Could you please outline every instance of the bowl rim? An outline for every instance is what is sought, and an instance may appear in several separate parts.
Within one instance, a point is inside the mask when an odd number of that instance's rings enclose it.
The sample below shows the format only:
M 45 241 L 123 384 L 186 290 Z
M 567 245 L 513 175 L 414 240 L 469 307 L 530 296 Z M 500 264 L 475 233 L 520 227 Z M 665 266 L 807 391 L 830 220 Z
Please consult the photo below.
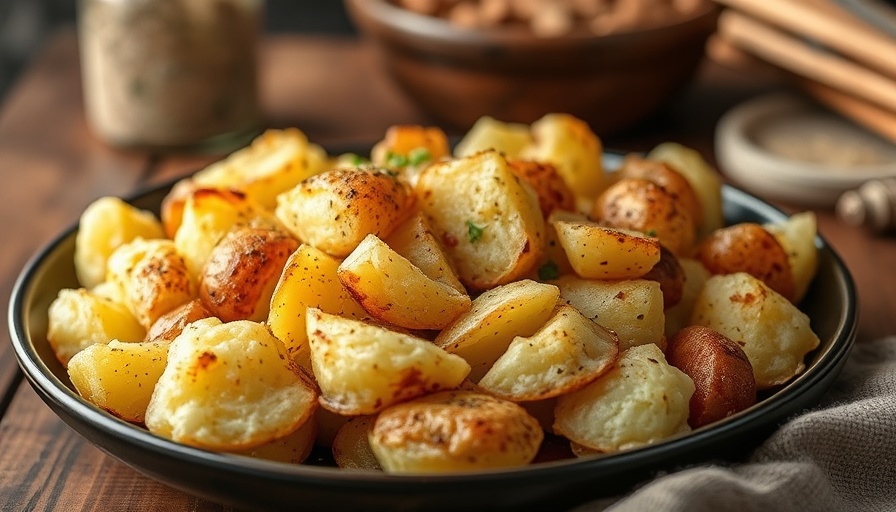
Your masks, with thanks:
M 598 43 L 609 48 L 647 37 L 660 37 L 669 32 L 675 32 L 685 26 L 704 23 L 715 19 L 721 11 L 721 6 L 712 1 L 704 2 L 698 11 L 687 16 L 679 16 L 674 22 L 602 35 L 595 34 L 581 27 L 563 35 L 552 37 L 537 37 L 527 30 L 514 28 L 498 29 L 459 28 L 441 18 L 420 14 L 400 7 L 387 0 L 344 0 L 350 15 L 361 16 L 376 26 L 447 47 L 464 48 L 491 46 L 518 47 L 523 50 L 538 48 L 552 49 L 565 47 L 588 46 Z
M 199 465 L 208 469 L 269 480 L 310 485 L 327 490 L 343 490 L 348 483 L 358 490 L 387 491 L 411 485 L 420 492 L 462 485 L 479 487 L 501 482 L 521 484 L 538 481 L 550 476 L 570 482 L 592 479 L 659 463 L 664 460 L 714 445 L 721 440 L 735 439 L 756 428 L 782 422 L 791 411 L 786 410 L 789 403 L 800 402 L 820 384 L 831 385 L 830 372 L 838 373 L 855 340 L 857 325 L 856 294 L 854 281 L 841 258 L 819 234 L 815 246 L 829 257 L 840 289 L 844 295 L 843 314 L 837 323 L 832 341 L 807 370 L 757 404 L 726 419 L 647 446 L 604 456 L 541 462 L 518 468 L 437 475 L 400 475 L 299 464 L 290 464 L 198 449 L 159 436 L 99 409 L 89 403 L 56 376 L 42 359 L 30 337 L 28 305 L 36 291 L 32 287 L 52 254 L 63 244 L 73 243 L 77 222 L 39 250 L 29 259 L 14 284 L 8 312 L 8 324 L 15 356 L 29 383 L 62 420 L 94 444 L 114 457 L 157 480 L 158 476 L 147 472 L 86 435 L 72 423 L 74 416 L 116 441 L 151 452 L 155 455 L 190 465 Z M 781 210 L 746 192 L 726 184 L 722 187 L 725 199 L 762 216 L 783 218 L 787 215 Z M 167 190 L 176 180 L 129 195 L 127 201 L 132 203 Z

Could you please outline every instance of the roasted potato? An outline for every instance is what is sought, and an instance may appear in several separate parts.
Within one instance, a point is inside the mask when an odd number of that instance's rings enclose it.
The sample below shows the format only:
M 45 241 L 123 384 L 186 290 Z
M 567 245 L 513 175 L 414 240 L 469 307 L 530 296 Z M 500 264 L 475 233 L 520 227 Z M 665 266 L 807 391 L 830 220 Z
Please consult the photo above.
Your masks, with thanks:
M 199 297 L 205 307 L 224 322 L 239 320 L 263 321 L 267 318 L 274 289 L 290 256 L 299 246 L 299 242 L 283 231 L 247 227 L 232 230 L 214 247 L 202 269 L 199 286 Z
M 459 292 L 466 293 L 466 290 L 458 278 L 456 272 L 443 247 L 433 232 L 431 227 L 425 216 L 418 212 L 395 229 L 384 241 L 391 248 L 397 253 L 406 258 L 430 278 L 453 288 Z
M 166 366 L 168 347 L 168 342 L 123 342 L 113 340 L 107 343 L 96 343 L 75 354 L 70 360 L 67 368 L 68 374 L 75 388 L 82 397 L 115 416 L 132 423 L 143 424 L 147 408 L 155 386 Z
M 683 174 L 666 162 L 653 159 L 645 158 L 637 154 L 629 154 L 625 158 L 621 167 L 617 172 L 618 178 L 635 178 L 646 179 L 660 186 L 672 195 L 687 212 L 689 216 L 697 226 L 702 225 L 703 210 L 694 188 Z
M 690 430 L 688 424 L 689 402 L 695 388 L 689 376 L 667 363 L 662 351 L 656 345 L 648 344 L 630 348 L 623 352 L 611 370 L 581 390 L 559 397 L 555 411 L 554 430 L 580 445 L 601 452 L 616 452 L 652 443 Z
M 450 154 L 447 136 L 441 128 L 416 125 L 393 125 L 387 129 L 384 139 L 373 146 L 370 156 L 373 164 L 391 168 L 398 168 L 427 164 L 437 161 Z
M 117 288 L 117 293 L 123 298 L 124 304 L 146 330 L 162 315 L 196 297 L 196 288 L 185 261 L 177 251 L 174 241 L 166 239 L 143 240 L 139 238 L 121 246 L 110 256 L 107 267 L 107 280 Z
M 759 224 L 744 222 L 713 231 L 701 242 L 694 255 L 711 274 L 727 274 L 739 272 L 745 272 L 765 282 L 769 287 L 790 300 L 795 297 L 795 282 L 787 253 L 775 236 Z
M 292 434 L 311 419 L 317 404 L 317 390 L 287 355 L 284 346 L 261 324 L 244 320 L 226 323 L 209 317 L 190 324 L 170 345 L 167 365 L 154 390 L 146 412 L 146 425 L 152 433 L 186 444 L 213 450 L 240 451 L 251 449 Z
M 420 206 L 457 269 L 461 282 L 471 289 L 484 290 L 518 279 L 532 269 L 539 260 L 543 251 L 545 232 L 544 222 L 535 193 L 511 171 L 504 157 L 494 151 L 486 151 L 470 157 L 437 163 L 427 168 L 421 175 L 416 189 L 420 199 Z
M 702 209 L 701 221 L 697 230 L 697 240 L 701 239 L 709 233 L 724 226 L 724 219 L 722 207 L 722 181 L 718 172 L 709 165 L 700 153 L 695 150 L 676 143 L 666 142 L 655 147 L 648 153 L 647 158 L 667 163 L 687 179 L 697 196 Z
M 540 162 L 508 159 L 511 171 L 530 185 L 537 195 L 543 216 L 547 217 L 550 213 L 556 209 L 571 211 L 575 210 L 576 206 L 573 192 L 560 175 L 553 165 Z
M 430 278 L 408 260 L 394 251 L 375 235 L 369 234 L 358 246 L 338 267 L 337 274 L 345 289 L 375 318 L 387 323 L 410 329 L 442 329 L 471 308 L 471 299 L 465 292 L 461 292 L 449 285 Z
M 290 434 L 273 440 L 259 446 L 241 450 L 232 450 L 231 453 L 267 460 L 275 461 L 290 464 L 299 464 L 306 460 L 313 448 L 316 437 L 317 424 L 313 419 L 304 422 L 299 428 Z
M 620 350 L 643 344 L 655 344 L 661 348 L 665 347 L 663 295 L 658 282 L 641 279 L 608 281 L 580 279 L 574 276 L 564 276 L 551 282 L 560 288 L 561 301 L 573 306 L 589 319 L 614 332 L 618 338 Z
M 544 435 L 536 419 L 532 417 L 519 405 L 484 394 L 468 391 L 456 390 L 437 393 L 393 406 L 380 413 L 369 436 L 370 447 L 385 471 L 389 473 L 436 473 L 516 467 L 530 463 L 537 453 Z
M 663 296 L 664 309 L 670 309 L 679 303 L 683 297 L 686 276 L 685 272 L 678 259 L 671 251 L 662 246 L 660 247 L 660 261 L 646 274 L 642 278 L 648 280 L 657 281 L 660 285 Z
M 203 305 L 201 300 L 196 298 L 173 309 L 162 315 L 155 321 L 147 332 L 145 337 L 145 341 L 171 341 L 177 337 L 187 325 L 195 321 L 205 318 L 213 317 L 214 315 L 210 310 Z
M 762 390 L 783 384 L 802 372 L 805 368 L 804 357 L 819 345 L 820 340 L 811 329 L 808 317 L 787 299 L 772 289 L 762 281 L 744 272 L 712 276 L 706 282 L 695 304 L 690 324 L 710 327 L 738 343 L 746 354 L 753 368 L 757 389 Z
M 369 436 L 373 429 L 377 416 L 352 416 L 338 431 L 332 445 L 332 452 L 334 460 L 338 467 L 346 469 L 382 471 L 382 468 L 371 448 L 369 440 Z
M 375 168 L 356 168 L 352 169 L 336 169 L 313 176 L 279 196 L 275 213 L 285 226 L 300 240 L 336 257 L 346 257 L 369 234 L 385 237 L 410 215 L 414 197 L 409 186 L 390 175 Z
M 694 245 L 696 238 L 696 224 L 680 198 L 654 182 L 641 178 L 622 178 L 607 188 L 597 199 L 591 212 L 591 217 L 602 224 L 610 227 L 633 230 L 655 237 L 675 255 L 687 255 Z
M 677 332 L 668 342 L 666 357 L 669 363 L 681 370 L 691 378 L 695 386 L 695 391 L 690 400 L 688 423 L 694 429 L 717 421 L 741 411 L 756 403 L 756 385 L 752 365 L 744 352 L 738 344 L 715 330 L 701 326 L 689 326 Z
M 306 308 L 316 308 L 324 312 L 357 319 L 365 318 L 369 315 L 352 297 L 338 279 L 337 270 L 341 261 L 307 244 L 302 244 L 287 260 L 273 293 L 271 299 L 267 324 L 274 335 L 283 342 L 291 358 L 307 371 L 311 372 L 310 353 L 306 324 Z
M 483 116 L 476 121 L 454 148 L 454 157 L 459 158 L 467 157 L 486 150 L 495 150 L 509 158 L 516 158 L 525 147 L 531 145 L 534 141 L 528 125 L 519 123 L 508 123 L 500 121 L 488 116 Z
M 607 371 L 615 361 L 618 354 L 618 340 L 615 334 L 585 317 L 575 308 L 561 304 L 550 319 L 532 336 L 515 338 L 504 353 L 477 384 L 493 396 L 513 401 L 531 401 L 548 399 L 582 388 Z
M 602 191 L 604 180 L 604 172 L 602 158 L 603 148 L 599 138 L 584 121 L 567 114 L 552 113 L 544 116 L 533 123 L 530 128 L 533 142 L 521 149 L 518 159 L 548 163 L 553 165 L 576 196 L 578 211 L 588 211 L 586 207 Z
M 641 277 L 646 274 L 661 260 L 661 247 L 658 239 L 638 232 L 622 229 L 608 228 L 586 219 L 580 219 L 565 212 L 557 211 L 548 218 L 549 223 L 556 231 L 557 238 L 565 253 L 568 261 L 576 274 L 584 278 L 599 279 L 629 279 Z
M 522 280 L 495 288 L 483 293 L 473 300 L 471 309 L 444 329 L 436 336 L 435 343 L 449 352 L 463 357 L 472 367 L 468 378 L 475 383 L 481 379 L 517 336 L 531 336 L 549 319 L 559 297 L 559 291 L 556 286 L 528 280 Z
M 683 328 L 690 325 L 693 308 L 705 282 L 710 276 L 709 271 L 697 260 L 689 258 L 677 259 L 685 275 L 682 291 L 681 299 L 674 307 L 664 309 L 665 325 L 664 331 L 667 339 Z
M 84 289 L 62 289 L 49 307 L 47 339 L 59 361 L 66 366 L 72 356 L 91 345 L 98 343 L 104 344 L 114 339 L 132 342 L 141 341 L 145 335 L 145 329 L 125 305 L 114 301 Z
M 80 216 L 79 227 L 76 237 L 74 261 L 77 278 L 83 288 L 92 288 L 106 280 L 107 262 L 112 253 L 120 246 L 137 238 L 149 239 L 165 237 L 161 223 L 151 212 L 139 209 L 116 197 L 102 197 L 91 203 Z
M 374 414 L 392 404 L 438 390 L 455 388 L 465 379 L 470 370 L 469 365 L 460 357 L 446 352 L 429 341 L 374 325 L 325 313 L 311 307 L 307 311 L 307 331 L 310 343 L 312 368 L 321 391 L 320 402 L 327 410 L 346 415 Z
M 785 221 L 767 224 L 762 227 L 774 235 L 786 253 L 794 280 L 794 290 L 792 302 L 799 303 L 805 295 L 818 269 L 818 250 L 815 244 L 817 233 L 817 220 L 814 212 L 806 211 L 792 215 Z

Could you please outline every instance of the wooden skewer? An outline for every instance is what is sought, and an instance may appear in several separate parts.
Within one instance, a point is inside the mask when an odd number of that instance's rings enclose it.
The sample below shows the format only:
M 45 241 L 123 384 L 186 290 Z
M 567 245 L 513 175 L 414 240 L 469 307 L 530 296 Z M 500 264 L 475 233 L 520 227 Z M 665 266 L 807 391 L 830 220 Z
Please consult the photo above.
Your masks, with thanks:
M 826 0 L 715 0 L 718 2 L 759 19 L 767 21 L 784 29 L 812 39 L 851 58 L 863 63 L 893 77 L 896 77 L 896 41 Z
M 809 79 L 826 85 L 896 112 L 896 81 L 834 54 L 817 49 L 781 31 L 764 24 L 736 11 L 726 10 L 719 18 L 718 31 L 720 35 L 742 49 L 768 62 Z

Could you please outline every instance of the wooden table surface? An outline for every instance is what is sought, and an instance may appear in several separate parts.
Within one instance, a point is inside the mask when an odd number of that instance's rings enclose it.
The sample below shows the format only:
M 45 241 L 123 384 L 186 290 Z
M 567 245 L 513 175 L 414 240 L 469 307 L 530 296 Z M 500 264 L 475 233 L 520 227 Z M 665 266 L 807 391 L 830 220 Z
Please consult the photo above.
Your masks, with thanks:
M 178 156 L 120 152 L 104 145 L 89 132 L 83 114 L 76 40 L 73 30 L 64 30 L 50 41 L 0 107 L 0 216 L 4 242 L 0 257 L 0 302 L 5 312 L 14 280 L 30 255 L 75 221 L 86 205 L 102 195 L 124 195 L 199 168 L 221 155 Z M 152 481 L 100 451 L 62 423 L 22 378 L 10 344 L 6 328 L 0 336 L 0 510 L 92 510 L 101 511 L 178 510 L 220 510 L 225 508 Z M 320 36 L 272 36 L 264 41 L 261 75 L 263 105 L 271 127 L 298 126 L 315 142 L 332 147 L 377 141 L 389 125 L 401 123 L 433 123 L 411 105 L 381 71 L 372 48 L 354 39 Z M 778 76 L 744 75 L 709 64 L 703 68 L 696 82 L 667 111 L 633 134 L 603 139 L 606 147 L 639 151 L 671 139 L 699 149 L 713 162 L 712 135 L 717 117 L 742 100 L 784 86 Z M 829 211 L 818 211 L 820 230 L 845 261 L 854 276 L 860 299 L 859 343 L 896 333 L 896 239 L 872 236 L 839 223 Z

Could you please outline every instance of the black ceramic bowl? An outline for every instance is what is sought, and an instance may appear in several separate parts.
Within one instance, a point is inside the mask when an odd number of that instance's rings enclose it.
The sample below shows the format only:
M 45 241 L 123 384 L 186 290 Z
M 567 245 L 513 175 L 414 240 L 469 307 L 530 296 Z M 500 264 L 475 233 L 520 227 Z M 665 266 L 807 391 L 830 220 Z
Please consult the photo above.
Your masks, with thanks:
M 199 450 L 157 436 L 99 410 L 78 396 L 46 340 L 47 308 L 61 288 L 77 286 L 73 264 L 75 233 L 74 226 L 37 254 L 25 267 L 14 288 L 9 314 L 12 344 L 24 374 L 42 398 L 67 424 L 105 452 L 154 479 L 203 498 L 244 509 L 362 510 L 546 510 L 566 508 L 596 497 L 619 494 L 658 471 L 702 461 L 735 458 L 761 440 L 788 417 L 816 403 L 838 375 L 854 340 L 856 321 L 856 298 L 852 278 L 836 253 L 820 237 L 815 241 L 820 251 L 820 270 L 802 306 L 822 344 L 807 357 L 807 371 L 751 408 L 725 420 L 657 444 L 609 456 L 538 463 L 521 469 L 440 476 L 398 476 L 309 465 L 291 465 Z M 786 217 L 783 213 L 755 197 L 726 186 L 723 194 L 727 221 L 777 221 Z M 157 210 L 168 186 L 134 197 L 134 205 Z

